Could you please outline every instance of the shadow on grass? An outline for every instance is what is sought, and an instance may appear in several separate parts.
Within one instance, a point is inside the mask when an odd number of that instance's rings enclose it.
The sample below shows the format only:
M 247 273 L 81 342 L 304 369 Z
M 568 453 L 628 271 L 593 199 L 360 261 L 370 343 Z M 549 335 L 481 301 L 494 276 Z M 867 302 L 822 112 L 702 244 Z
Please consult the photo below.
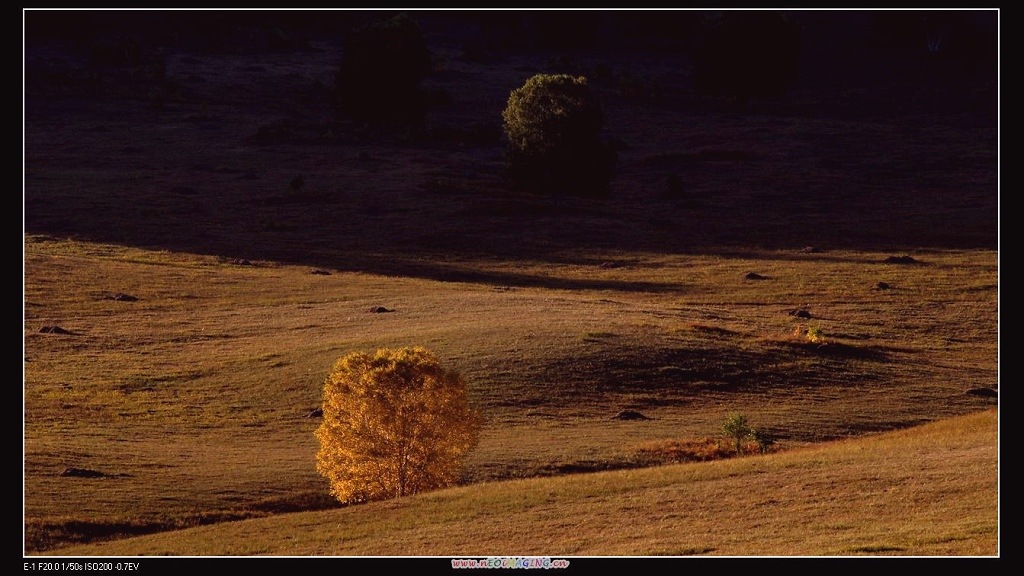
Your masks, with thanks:
M 373 270 L 374 273 L 389 276 L 408 276 L 446 282 L 456 282 L 473 283 L 503 287 L 538 288 L 565 290 L 605 290 L 629 292 L 684 292 L 685 288 L 682 284 L 590 278 L 584 279 L 524 274 L 476 269 L 470 269 L 433 262 L 393 260 L 386 269 Z M 366 271 L 372 266 L 354 266 L 353 270 Z
M 266 516 L 272 514 L 330 509 L 342 506 L 328 494 L 311 492 L 259 500 L 247 508 L 240 509 L 212 511 L 170 518 L 127 520 L 118 519 L 95 521 L 74 520 L 60 521 L 39 521 L 27 520 L 25 524 L 25 549 L 27 553 L 47 552 L 55 547 L 105 541 L 193 527 Z
M 889 356 L 881 347 L 863 346 L 854 346 L 843 343 L 835 342 L 816 343 L 808 342 L 795 342 L 781 341 L 780 345 L 797 350 L 812 356 L 842 359 L 868 360 L 879 362 L 889 362 Z
M 871 364 L 852 370 L 843 369 L 848 361 L 884 363 L 889 361 L 889 355 L 878 349 L 831 343 L 827 345 L 781 342 L 773 342 L 764 347 L 741 348 L 731 339 L 700 342 L 699 346 L 618 346 L 613 343 L 597 344 L 583 354 L 568 356 L 551 355 L 532 377 L 533 381 L 559 384 L 545 388 L 545 398 L 551 402 L 552 390 L 564 394 L 566 401 L 576 401 L 589 395 L 615 395 L 623 393 L 637 393 L 651 397 L 639 403 L 646 405 L 661 405 L 710 392 L 752 392 L 767 393 L 777 389 L 792 390 L 796 387 L 824 388 L 854 386 L 870 381 Z

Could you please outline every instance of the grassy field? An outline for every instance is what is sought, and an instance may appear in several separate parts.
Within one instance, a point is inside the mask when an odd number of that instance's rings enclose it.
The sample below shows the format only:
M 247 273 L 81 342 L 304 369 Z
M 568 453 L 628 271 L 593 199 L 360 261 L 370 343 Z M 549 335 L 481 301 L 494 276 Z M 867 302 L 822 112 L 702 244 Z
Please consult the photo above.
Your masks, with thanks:
M 784 453 L 706 463 L 481 484 L 338 510 L 296 513 L 56 550 L 57 555 L 111 557 L 177 555 L 243 556 L 660 556 L 720 555 L 731 556 L 836 556 L 859 555 L 939 556 L 997 556 L 997 415 L 995 409 L 910 429 L 797 449 Z
M 683 55 L 629 45 L 565 51 L 505 50 L 479 59 L 468 48 L 472 25 L 436 15 L 421 18 L 435 64 L 425 86 L 441 95 L 421 133 L 375 133 L 333 120 L 329 89 L 341 45 L 336 31 L 284 27 L 307 40 L 300 48 L 269 49 L 258 28 L 233 27 L 235 48 L 212 49 L 154 27 L 143 52 L 164 61 L 163 75 L 90 60 L 91 46 L 119 35 L 96 18 L 84 40 L 28 25 L 26 52 L 24 248 L 24 545 L 26 554 L 106 554 L 78 544 L 148 542 L 171 554 L 371 554 L 381 550 L 386 530 L 409 530 L 407 553 L 464 553 L 440 537 L 474 501 L 532 519 L 476 542 L 489 553 L 537 551 L 536 533 L 566 533 L 556 550 L 565 554 L 994 554 L 995 550 L 995 398 L 966 392 L 999 384 L 999 231 L 997 87 L 994 70 L 935 60 L 878 59 L 841 73 L 809 60 L 804 78 L 783 98 L 742 108 L 694 96 Z M 479 446 L 469 457 L 463 487 L 410 500 L 339 509 L 315 469 L 315 417 L 325 376 L 336 358 L 353 350 L 423 345 L 467 378 L 471 401 L 487 419 Z M 591 76 L 620 155 L 609 196 L 551 198 L 517 190 L 504 179 L 499 116 L 510 91 L 534 73 L 571 65 Z M 737 412 L 778 438 L 778 455 L 654 469 L 649 447 L 720 436 L 723 420 Z M 347 525 L 365 546 L 341 552 L 316 539 L 332 532 L 303 529 L 309 540 L 288 544 L 270 534 L 230 541 L 231 530 L 292 530 L 291 521 Z M 148 541 L 124 538 L 200 526 L 220 530 L 224 548 L 166 548 L 185 531 Z M 578 528 L 599 516 L 624 525 L 598 535 Z M 746 493 L 757 470 L 770 470 L 773 482 Z M 904 467 L 885 453 L 921 457 L 919 467 Z M 495 518 L 483 516 L 457 527 L 469 534 Z M 915 436 L 873 436 L 926 423 Z M 614 420 L 621 410 L 639 410 L 647 420 Z M 723 519 L 734 517 L 750 530 L 730 534 Z M 697 499 L 703 507 L 701 523 L 684 512 Z M 701 498 L 701 479 L 711 479 L 716 498 Z M 824 523 L 808 525 L 807 512 L 821 508 Z M 693 537 L 658 536 L 678 525 Z M 376 518 L 373 511 L 392 510 L 402 521 Z M 842 508 L 861 497 L 877 508 Z M 811 535 L 831 525 L 829 541 Z M 676 511 L 656 512 L 659 498 Z M 304 175 L 301 192 L 288 184 Z
M 32 542 L 120 534 L 331 505 L 314 465 L 316 419 L 306 417 L 318 405 L 323 379 L 333 360 L 348 351 L 416 344 L 428 346 L 468 378 L 472 400 L 488 419 L 481 444 L 471 457 L 467 480 L 474 481 L 628 466 L 644 442 L 716 436 L 727 415 L 738 411 L 793 446 L 904 426 L 985 409 L 995 400 L 966 394 L 967 389 L 996 382 L 994 254 L 983 252 L 930 252 L 921 266 L 887 265 L 882 254 L 775 255 L 777 259 L 705 257 L 660 258 L 655 267 L 634 263 L 645 283 L 670 284 L 685 270 L 700 272 L 700 289 L 660 292 L 493 287 L 479 284 L 388 278 L 359 273 L 311 274 L 309 268 L 265 263 L 244 267 L 209 258 L 32 238 L 27 245 L 25 438 L 26 516 Z M 818 326 L 827 341 L 822 347 L 793 334 L 800 325 Z M 66 467 L 94 469 L 108 477 L 78 478 L 58 475 Z M 640 410 L 650 421 L 617 421 L 610 418 L 623 409 Z M 754 267 L 773 279 L 745 281 L 744 271 Z M 587 277 L 618 276 L 626 272 L 593 267 Z M 880 293 L 871 286 L 880 277 L 898 288 Z M 797 305 L 813 312 L 810 321 L 788 314 Z M 103 299 L 117 291 L 138 297 L 136 302 Z M 39 333 L 39 328 L 56 324 L 73 334 Z M 395 310 L 384 315 L 368 311 L 379 304 Z M 530 273 L 555 274 L 542 267 Z

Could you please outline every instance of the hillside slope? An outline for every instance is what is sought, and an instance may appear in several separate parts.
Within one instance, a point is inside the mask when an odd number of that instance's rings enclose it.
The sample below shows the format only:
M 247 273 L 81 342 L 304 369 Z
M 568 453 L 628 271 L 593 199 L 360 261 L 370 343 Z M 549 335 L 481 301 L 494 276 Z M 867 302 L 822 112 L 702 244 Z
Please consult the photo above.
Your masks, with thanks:
M 57 550 L 60 555 L 364 556 L 591 555 L 909 555 L 998 555 L 998 482 L 996 409 L 907 429 L 760 457 L 644 469 L 481 484 L 346 509 L 288 514 Z

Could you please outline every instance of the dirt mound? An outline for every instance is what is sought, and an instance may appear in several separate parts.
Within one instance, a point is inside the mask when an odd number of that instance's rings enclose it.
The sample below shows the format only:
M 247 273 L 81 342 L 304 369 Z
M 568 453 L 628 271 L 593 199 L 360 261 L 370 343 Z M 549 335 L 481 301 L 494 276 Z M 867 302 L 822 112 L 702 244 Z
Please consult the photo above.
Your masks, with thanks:
M 65 329 L 59 326 L 44 326 L 38 331 L 41 333 L 59 334 L 72 335 L 76 333 Z
M 73 467 L 65 467 L 59 474 L 59 476 L 66 477 L 97 478 L 109 476 L 106 474 L 99 471 L 90 469 Z
M 983 387 L 974 388 L 967 390 L 966 394 L 971 395 L 986 397 L 997 398 L 998 394 L 997 390 Z
M 921 262 L 911 256 L 907 255 L 901 256 L 889 256 L 882 262 L 890 264 L 918 264 Z
M 138 301 L 138 297 L 131 295 L 123 293 L 117 293 L 105 296 L 104 296 L 103 300 L 108 300 L 128 302 L 133 302 Z
M 623 410 L 616 414 L 612 419 L 623 420 L 649 420 L 650 418 L 643 414 L 637 411 L 629 410 Z

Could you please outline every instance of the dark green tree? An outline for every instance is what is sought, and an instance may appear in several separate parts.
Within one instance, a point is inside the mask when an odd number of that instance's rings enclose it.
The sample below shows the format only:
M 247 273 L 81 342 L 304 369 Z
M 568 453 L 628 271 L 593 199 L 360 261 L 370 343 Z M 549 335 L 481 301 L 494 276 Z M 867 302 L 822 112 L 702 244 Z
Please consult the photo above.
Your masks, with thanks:
M 425 99 L 417 87 L 431 69 L 431 58 L 421 29 L 408 15 L 400 14 L 390 19 L 364 25 L 352 31 L 345 42 L 342 60 L 336 76 L 336 90 L 339 116 L 346 118 L 375 123 L 421 124 L 425 115 Z
M 693 58 L 695 90 L 702 95 L 728 97 L 744 103 L 756 98 L 767 98 L 782 95 L 795 81 L 799 71 L 800 37 L 798 25 L 778 11 L 740 10 L 707 14 L 698 28 L 698 38 Z
M 602 110 L 585 77 L 562 74 L 538 74 L 528 79 L 524 85 L 511 93 L 503 115 L 507 144 L 506 157 L 510 174 L 514 180 L 531 188 L 545 191 L 590 194 L 606 191 L 613 172 L 616 156 L 614 150 L 600 139 L 603 118 Z

